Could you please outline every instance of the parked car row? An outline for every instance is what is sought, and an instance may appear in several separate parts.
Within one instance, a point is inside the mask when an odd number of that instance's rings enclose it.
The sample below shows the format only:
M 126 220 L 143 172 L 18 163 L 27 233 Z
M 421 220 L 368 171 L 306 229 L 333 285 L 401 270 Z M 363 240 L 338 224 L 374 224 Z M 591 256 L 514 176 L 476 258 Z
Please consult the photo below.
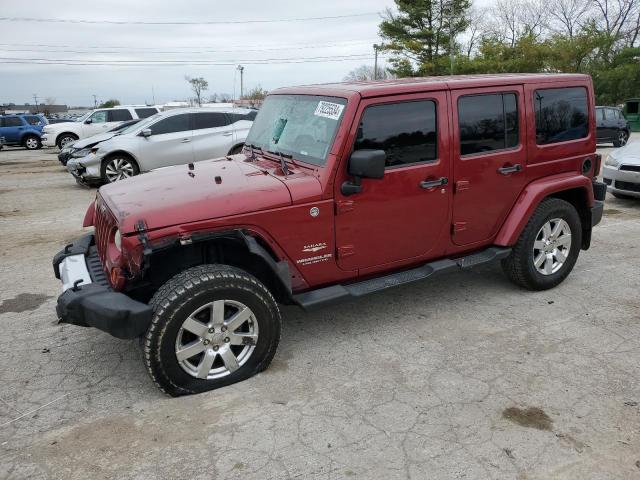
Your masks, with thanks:
M 84 184 L 99 184 L 110 183 L 156 169 L 172 165 L 186 164 L 240 152 L 256 114 L 254 110 L 235 108 L 199 108 L 195 109 L 178 109 L 156 114 L 142 120 L 136 119 L 120 124 L 105 132 L 82 140 L 65 143 L 59 156 L 60 160 L 77 181 Z

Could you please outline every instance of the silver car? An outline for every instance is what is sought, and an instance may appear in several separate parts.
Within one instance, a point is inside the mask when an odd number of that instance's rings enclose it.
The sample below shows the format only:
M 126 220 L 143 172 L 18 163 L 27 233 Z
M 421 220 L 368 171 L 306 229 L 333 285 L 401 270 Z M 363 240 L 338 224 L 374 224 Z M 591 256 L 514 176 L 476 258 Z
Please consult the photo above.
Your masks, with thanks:
M 602 174 L 604 182 L 608 185 L 608 190 L 617 198 L 640 198 L 640 140 L 626 145 L 625 147 L 615 150 L 606 158 Z
M 195 108 L 172 110 L 154 115 L 120 132 L 120 134 L 93 147 L 85 157 L 68 160 L 67 169 L 80 183 L 93 184 L 111 183 L 162 167 L 190 163 L 240 152 L 256 114 L 254 110 L 235 108 Z

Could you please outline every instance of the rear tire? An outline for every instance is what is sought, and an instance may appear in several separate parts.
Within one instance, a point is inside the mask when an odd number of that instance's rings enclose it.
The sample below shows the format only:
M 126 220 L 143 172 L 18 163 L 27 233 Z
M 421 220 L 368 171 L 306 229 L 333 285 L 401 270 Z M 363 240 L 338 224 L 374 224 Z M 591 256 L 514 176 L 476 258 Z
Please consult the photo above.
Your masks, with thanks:
M 621 147 L 625 146 L 628 141 L 629 136 L 628 132 L 627 132 L 623 130 L 619 130 L 616 135 L 615 139 L 613 141 L 613 146 L 616 147 Z
M 174 396 L 198 393 L 218 388 L 244 380 L 267 368 L 275 354 L 281 331 L 281 317 L 276 302 L 267 288 L 253 276 L 237 268 L 224 265 L 201 265 L 187 270 L 173 277 L 158 290 L 150 302 L 154 312 L 151 325 L 144 338 L 144 357 L 148 372 L 155 383 L 165 393 Z
M 25 149 L 30 150 L 36 150 L 42 147 L 41 142 L 39 138 L 35 135 L 27 135 L 23 140 L 23 145 Z
M 232 148 L 229 153 L 229 155 L 235 155 L 241 153 L 243 149 L 244 145 L 245 144 L 240 144 L 242 145 L 237 145 Z
M 505 273 L 512 282 L 524 288 L 531 290 L 544 290 L 552 288 L 559 284 L 569 275 L 577 260 L 581 247 L 582 226 L 580 218 L 574 206 L 563 200 L 555 198 L 548 198 L 543 200 L 531 217 L 509 256 L 501 262 Z

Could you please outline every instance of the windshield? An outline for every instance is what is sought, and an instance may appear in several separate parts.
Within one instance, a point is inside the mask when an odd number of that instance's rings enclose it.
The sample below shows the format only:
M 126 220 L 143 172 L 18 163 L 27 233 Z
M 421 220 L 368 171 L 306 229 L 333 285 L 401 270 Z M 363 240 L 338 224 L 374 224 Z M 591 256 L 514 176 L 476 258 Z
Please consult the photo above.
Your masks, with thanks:
M 74 120 L 77 122 L 82 122 L 88 118 L 93 112 L 94 111 L 91 111 L 87 112 L 83 115 L 76 119 Z
M 119 135 L 127 134 L 137 130 L 138 129 L 143 128 L 156 120 L 163 115 L 162 113 L 158 113 L 137 122 L 119 131 Z
M 321 166 L 325 164 L 327 156 L 330 150 L 344 111 L 346 99 L 335 97 L 300 95 L 272 95 L 267 97 L 258 114 L 246 139 L 245 143 L 260 148 L 264 151 L 275 151 L 290 155 L 295 159 Z

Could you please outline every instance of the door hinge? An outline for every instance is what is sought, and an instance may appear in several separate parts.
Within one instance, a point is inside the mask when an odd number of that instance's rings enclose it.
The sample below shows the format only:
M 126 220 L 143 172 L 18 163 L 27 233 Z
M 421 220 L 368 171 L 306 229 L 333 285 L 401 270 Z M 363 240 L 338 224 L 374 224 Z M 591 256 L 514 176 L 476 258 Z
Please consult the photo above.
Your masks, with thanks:
M 455 181 L 455 193 L 457 193 L 461 192 L 470 188 L 470 182 L 466 180 Z
M 336 216 L 337 215 L 348 212 L 353 210 L 355 202 L 351 200 L 347 200 L 345 201 L 337 201 L 335 205 Z
M 337 255 L 340 259 L 348 257 L 355 254 L 353 245 L 346 245 L 337 248 Z
M 454 233 L 454 234 L 458 232 L 464 231 L 466 230 L 467 222 L 454 222 L 452 226 L 452 233 Z

